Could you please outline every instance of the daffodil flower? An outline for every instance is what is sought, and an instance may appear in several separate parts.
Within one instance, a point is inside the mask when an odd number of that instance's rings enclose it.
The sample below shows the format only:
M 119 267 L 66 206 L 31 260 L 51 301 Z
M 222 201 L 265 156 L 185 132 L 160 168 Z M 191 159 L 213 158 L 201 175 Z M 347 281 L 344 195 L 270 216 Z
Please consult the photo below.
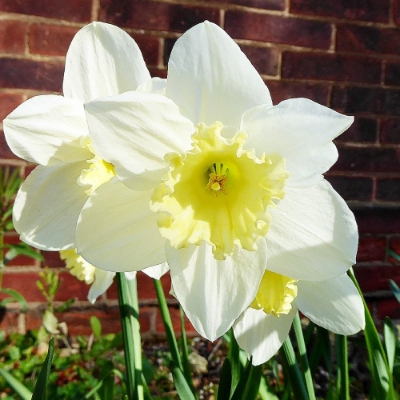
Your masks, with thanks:
M 75 247 L 75 228 L 80 211 L 90 194 L 99 186 L 115 176 L 113 166 L 105 162 L 95 153 L 87 126 L 83 104 L 94 99 L 117 94 L 129 90 L 137 90 L 140 85 L 148 87 L 152 82 L 139 48 L 131 37 L 120 29 L 108 24 L 96 22 L 85 27 L 76 34 L 67 53 L 63 87 L 64 96 L 56 95 L 41 95 L 29 99 L 12 112 L 4 121 L 4 131 L 7 142 L 12 151 L 21 158 L 38 165 L 30 174 L 19 190 L 14 207 L 14 224 L 22 240 L 40 249 L 49 250 L 71 249 Z
M 334 333 L 342 335 L 349 335 L 354 334 L 365 328 L 365 319 L 363 303 L 357 289 L 347 274 L 322 281 L 293 280 L 284 276 L 267 271 L 264 275 L 257 294 L 250 306 L 241 316 L 234 325 L 234 333 L 239 345 L 247 352 L 248 356 L 252 356 L 252 363 L 256 366 L 267 361 L 277 352 L 287 337 L 295 314 L 299 310 L 314 323 Z
M 66 266 L 73 276 L 91 286 L 88 293 L 88 299 L 93 305 L 99 296 L 106 292 L 113 282 L 115 276 L 115 272 L 108 271 L 97 268 L 88 262 L 80 255 L 76 251 L 76 249 L 60 250 L 60 258 L 65 261 Z M 166 263 L 156 266 L 150 267 L 142 271 L 154 279 L 159 279 L 169 270 L 168 265 Z M 131 280 L 136 278 L 136 271 L 125 273 L 127 279 Z
M 332 140 L 349 127 L 353 119 L 305 99 L 292 99 L 273 106 L 269 92 L 260 76 L 232 39 L 216 25 L 207 22 L 198 25 L 185 33 L 175 44 L 169 61 L 166 96 L 139 92 L 130 92 L 86 104 L 87 118 L 94 148 L 101 158 L 112 164 L 119 179 L 114 185 L 101 185 L 83 206 L 77 229 L 77 245 L 80 253 L 98 267 L 107 269 L 113 266 L 110 260 L 118 260 L 114 265 L 124 271 L 151 264 L 164 253 L 170 268 L 174 293 L 194 326 L 200 334 L 212 340 L 226 332 L 254 299 L 266 269 L 298 280 L 321 281 L 344 274 L 355 261 L 358 237 L 354 216 L 343 200 L 322 177 L 337 159 L 337 151 Z M 142 251 L 132 252 L 132 247 L 138 240 Z M 116 193 L 119 200 L 117 204 L 110 205 Z

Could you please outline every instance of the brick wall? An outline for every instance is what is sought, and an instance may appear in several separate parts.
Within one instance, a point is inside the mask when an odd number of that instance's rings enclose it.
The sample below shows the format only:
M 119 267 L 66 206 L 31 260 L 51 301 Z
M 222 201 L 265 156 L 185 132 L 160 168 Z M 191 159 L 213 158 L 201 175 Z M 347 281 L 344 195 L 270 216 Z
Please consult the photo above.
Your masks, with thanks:
M 387 315 L 400 318 L 400 308 L 390 294 L 388 281 L 391 277 L 400 285 L 400 266 L 388 257 L 385 248 L 400 251 L 400 0 L 324 0 L 165 0 L 153 1 L 119 0 L 0 0 L 0 121 L 19 104 L 27 98 L 38 94 L 60 92 L 66 51 L 73 36 L 82 26 L 94 20 L 109 22 L 124 28 L 138 43 L 153 76 L 165 77 L 168 57 L 175 40 L 188 28 L 207 19 L 220 25 L 237 41 L 269 86 L 275 103 L 291 97 L 306 97 L 345 113 L 356 116 L 355 124 L 336 141 L 340 154 L 339 161 L 326 176 L 348 203 L 356 215 L 361 235 L 356 273 L 377 320 Z M 43 265 L 59 268 L 63 280 L 58 300 L 74 297 L 78 299 L 72 310 L 60 317 L 69 324 L 72 333 L 89 333 L 88 317 L 94 313 L 103 320 L 105 332 L 119 327 L 115 286 L 93 307 L 86 302 L 87 286 L 73 278 L 64 270 L 56 253 L 45 253 L 45 262 L 41 265 L 22 256 L 6 268 L 3 281 L 4 287 L 13 287 L 24 293 L 31 305 L 26 317 L 10 307 L 0 326 L 7 329 L 25 329 L 39 326 L 42 299 L 35 285 L 38 272 Z M 151 280 L 142 274 L 139 278 L 143 330 L 151 335 L 162 331 Z M 0 135 L 0 163 L 23 166 L 28 171 L 31 167 L 15 158 Z M 7 240 L 16 242 L 16 235 L 8 235 Z M 178 319 L 177 309 L 172 307 L 173 318 Z M 168 277 L 163 280 L 168 291 Z

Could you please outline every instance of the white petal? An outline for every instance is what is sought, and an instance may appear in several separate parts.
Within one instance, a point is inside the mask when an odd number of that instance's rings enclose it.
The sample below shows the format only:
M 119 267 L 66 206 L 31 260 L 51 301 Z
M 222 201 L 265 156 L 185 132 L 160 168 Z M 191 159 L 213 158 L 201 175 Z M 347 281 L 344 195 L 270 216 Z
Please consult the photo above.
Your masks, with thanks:
M 106 270 L 118 272 L 135 271 L 165 262 L 165 241 L 159 233 L 156 221 L 156 214 L 151 211 L 149 207 L 151 191 L 133 191 L 117 180 L 112 180 L 100 186 L 89 198 L 82 210 L 77 227 L 76 238 L 78 252 L 89 262 L 99 268 Z
M 87 162 L 79 162 L 52 167 L 38 166 L 33 170 L 19 189 L 15 202 L 13 212 L 14 225 L 22 240 L 37 248 L 45 250 L 60 250 L 75 247 L 75 232 L 78 216 L 87 198 L 84 188 L 77 184 L 77 180 L 83 168 L 87 168 Z
M 177 298 L 189 319 L 198 333 L 212 341 L 224 334 L 232 325 L 234 321 L 248 306 L 255 296 L 266 266 L 266 246 L 261 242 L 257 252 L 251 252 L 237 248 L 232 256 L 223 261 L 216 260 L 213 255 L 211 246 L 204 243 L 200 246 L 190 245 L 186 248 L 177 250 L 167 245 L 167 259 L 169 264 L 173 287 Z
M 166 173 L 168 167 L 163 157 L 170 152 L 184 152 L 191 148 L 191 136 L 194 131 L 194 127 L 191 122 L 180 115 L 177 106 L 169 99 L 161 95 L 138 92 L 128 92 L 120 95 L 92 102 L 85 105 L 87 117 L 93 143 L 100 156 L 114 165 L 117 175 L 128 186 L 137 190 L 145 190 L 154 187 Z
M 166 95 L 167 80 L 162 78 L 154 77 L 138 87 L 136 90 L 137 91 L 148 93 L 152 93 L 157 94 Z
M 93 305 L 97 298 L 101 295 L 106 292 L 113 282 L 114 276 L 115 278 L 115 273 L 113 272 L 106 271 L 96 268 L 94 281 L 90 288 L 88 295 L 88 299 Z
M 342 198 L 335 192 L 327 181 L 323 180 L 313 187 L 302 189 L 287 188 L 285 197 L 271 213 L 272 217 L 270 229 L 266 237 L 268 245 L 268 269 L 294 279 L 319 280 L 328 279 L 345 273 L 355 262 L 358 243 L 358 236 L 357 227 L 354 216 Z
M 227 126 L 227 133 L 232 134 L 238 131 L 241 117 L 244 111 L 250 108 L 261 104 L 272 105 L 270 94 L 261 77 L 235 42 L 218 26 L 209 22 L 205 22 L 197 25 L 185 33 L 177 41 L 173 48 L 168 66 L 167 95 L 177 103 L 185 116 L 195 123 L 203 122 L 209 125 L 215 121 L 220 121 Z
M 169 267 L 168 263 L 165 262 L 158 265 L 153 266 L 142 270 L 145 274 L 154 279 L 155 279 L 159 280 L 163 275 L 169 271 Z
M 262 310 L 256 310 L 252 308 L 248 308 L 240 317 L 235 324 L 233 328 L 235 337 L 239 345 L 248 355 L 253 357 L 252 362 L 253 365 L 259 365 L 269 360 L 279 350 L 289 333 L 296 309 L 292 309 L 289 314 L 278 317 L 271 314 L 267 314 Z
M 365 328 L 365 318 L 363 302 L 357 289 L 350 278 L 345 274 L 335 278 L 320 282 L 298 281 L 298 294 L 297 303 L 300 311 L 318 325 L 337 334 L 346 335 L 350 335 L 356 333 Z
M 278 153 L 286 158 L 287 170 L 291 173 L 287 183 L 291 186 L 310 186 L 322 179 L 321 174 L 325 172 L 336 162 L 338 154 L 332 140 L 345 131 L 352 123 L 355 118 L 343 115 L 310 100 L 301 98 L 287 100 L 274 107 L 259 106 L 247 111 L 243 116 L 240 129 L 249 135 L 245 146 L 267 154 Z
M 135 279 L 137 275 L 137 271 L 132 271 L 128 272 L 125 272 L 125 274 L 126 278 L 130 281 Z
M 62 163 L 68 163 L 87 159 L 92 157 L 91 153 L 80 145 L 80 139 L 89 134 L 84 110 L 82 103 L 56 95 L 41 95 L 29 99 L 14 110 L 4 121 L 4 131 L 7 142 L 13 152 L 19 157 L 31 162 L 43 165 L 56 165 Z
M 138 46 L 128 34 L 115 26 L 99 22 L 93 22 L 83 28 L 77 33 L 72 41 L 66 57 L 66 64 L 64 78 L 63 90 L 66 97 L 77 99 L 83 102 L 91 101 L 98 98 L 115 95 L 130 90 L 134 90 L 141 84 L 149 80 L 150 76 Z

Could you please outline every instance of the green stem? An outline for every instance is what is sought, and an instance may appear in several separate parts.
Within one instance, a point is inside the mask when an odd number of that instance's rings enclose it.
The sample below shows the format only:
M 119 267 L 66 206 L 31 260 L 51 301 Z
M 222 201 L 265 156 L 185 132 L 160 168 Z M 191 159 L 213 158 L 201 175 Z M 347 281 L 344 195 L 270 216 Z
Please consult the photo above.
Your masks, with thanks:
M 309 400 L 308 393 L 304 383 L 303 377 L 297 362 L 291 341 L 289 335 L 283 344 L 281 353 L 282 357 L 282 362 L 284 369 L 287 373 L 289 380 L 291 389 L 293 393 L 296 400 Z
M 348 358 L 347 337 L 345 336 L 336 334 L 335 337 L 336 350 L 337 362 L 337 400 L 350 400 L 349 384 L 350 386 L 349 379 Z
M 315 400 L 315 394 L 313 382 L 307 356 L 307 352 L 300 319 L 299 312 L 297 311 L 293 322 L 293 326 L 300 355 L 300 362 L 302 369 L 303 375 L 307 389 L 310 400 Z
M 172 359 L 181 371 L 183 371 L 183 367 L 174 331 L 173 326 L 165 296 L 162 284 L 160 280 L 153 279 L 154 284 L 159 305 L 162 318 L 171 355 Z
M 141 388 L 141 397 L 140 397 L 138 388 L 141 383 L 141 371 L 135 364 L 137 357 L 135 354 L 137 337 L 138 331 L 134 329 L 135 325 L 135 320 L 138 321 L 138 311 L 132 303 L 132 298 L 135 298 L 134 294 L 130 293 L 130 286 L 124 273 L 117 273 L 116 277 L 118 292 L 118 296 L 124 346 L 124 352 L 126 368 L 127 392 L 129 400 L 143 400 L 143 388 Z M 140 345 L 140 338 L 139 340 L 139 347 Z M 139 354 L 141 355 L 141 350 Z
M 2 288 L 2 283 L 4 267 L 4 231 L 0 231 L 0 291 Z

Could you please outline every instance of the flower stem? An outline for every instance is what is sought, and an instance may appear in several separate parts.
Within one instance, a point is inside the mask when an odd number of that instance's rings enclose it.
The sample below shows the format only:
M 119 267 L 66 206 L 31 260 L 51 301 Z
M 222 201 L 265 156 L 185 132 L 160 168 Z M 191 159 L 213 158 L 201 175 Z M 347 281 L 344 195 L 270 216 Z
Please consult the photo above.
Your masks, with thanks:
M 124 352 L 126 368 L 127 393 L 129 400 L 143 400 L 142 372 L 141 369 L 141 343 L 138 316 L 138 304 L 136 283 L 136 279 L 129 282 L 124 273 L 117 273 L 116 278 L 118 290 L 118 296 L 124 346 Z
M 180 355 L 178 346 L 175 335 L 173 326 L 165 296 L 162 284 L 160 280 L 153 279 L 154 284 L 158 301 L 163 322 L 170 351 L 172 360 L 173 360 L 178 368 L 183 371 L 182 361 Z
M 350 387 L 349 378 L 348 360 L 347 347 L 347 337 L 345 336 L 336 334 L 335 337 L 336 352 L 337 360 L 337 398 L 340 400 L 349 400 L 350 398 L 349 385 Z
M 297 311 L 294 319 L 293 324 L 295 334 L 300 356 L 300 362 L 302 369 L 302 371 L 310 400 L 315 400 L 315 394 L 313 382 L 309 365 L 307 355 L 306 347 L 303 334 L 299 312 Z
M 296 400 L 309 400 L 308 393 L 304 383 L 303 377 L 296 359 L 293 347 L 289 335 L 283 344 L 281 353 L 282 357 L 282 363 L 285 371 L 285 375 L 287 374 L 291 389 L 293 393 Z

